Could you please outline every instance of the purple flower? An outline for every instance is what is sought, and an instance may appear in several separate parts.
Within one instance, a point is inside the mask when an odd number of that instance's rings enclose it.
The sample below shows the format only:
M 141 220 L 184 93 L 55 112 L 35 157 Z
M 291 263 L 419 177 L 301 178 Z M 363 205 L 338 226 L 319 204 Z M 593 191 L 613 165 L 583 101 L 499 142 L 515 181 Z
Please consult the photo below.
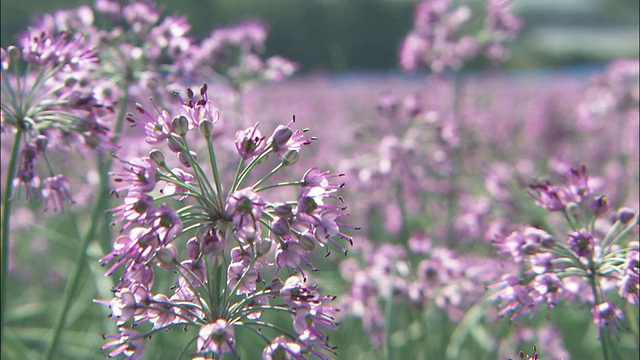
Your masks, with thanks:
M 183 227 L 182 222 L 179 217 L 171 206 L 167 204 L 162 204 L 157 208 L 155 209 L 149 218 L 149 220 L 152 225 L 150 231 L 155 233 L 163 244 L 171 242 L 176 235 L 179 234 Z
M 522 316 L 530 313 L 534 304 L 534 300 L 530 295 L 531 289 L 522 283 L 518 277 L 514 275 L 508 274 L 502 277 L 502 280 L 492 285 L 488 286 L 489 289 L 500 289 L 500 290 L 487 298 L 490 300 L 500 300 L 499 306 L 500 310 L 499 314 L 503 316 L 511 313 L 510 321 Z
M 264 138 L 259 131 L 256 126 L 254 127 L 250 127 L 244 130 L 239 130 L 236 134 L 236 138 L 235 145 L 238 152 L 243 159 L 247 159 L 257 155 L 265 148 Z
M 619 328 L 621 324 L 624 325 L 624 314 L 613 302 L 603 302 L 592 307 L 591 312 L 594 323 L 599 330 L 599 337 L 601 338 L 604 330 L 612 332 L 618 337 Z
M 146 110 L 140 104 L 136 104 L 136 110 L 140 113 L 140 117 L 132 113 L 127 114 L 126 120 L 133 123 L 147 134 L 146 138 L 146 142 L 150 144 L 157 144 L 169 138 L 172 130 L 171 127 L 171 121 L 169 113 L 165 110 L 159 108 L 153 100 L 151 100 L 158 116 L 154 116 Z
M 189 129 L 194 128 L 198 128 L 201 121 L 203 120 L 207 120 L 213 124 L 217 123 L 220 117 L 219 111 L 208 97 L 207 89 L 207 85 L 203 84 L 200 89 L 200 99 L 196 99 L 192 90 L 187 88 L 187 102 L 178 96 L 179 99 L 182 104 L 180 108 L 181 114 L 185 116 L 189 122 Z
M 160 246 L 159 240 L 157 234 L 150 230 L 145 228 L 138 227 L 131 230 L 128 235 L 122 235 L 117 238 L 113 246 L 114 250 L 100 259 L 100 263 L 107 263 L 120 256 L 120 259 L 113 264 L 109 270 L 107 270 L 106 275 L 111 275 L 117 267 L 129 260 L 137 262 L 144 262 L 151 259 Z
M 578 231 L 569 234 L 568 242 L 568 246 L 580 257 L 587 256 L 593 252 L 595 243 L 593 235 L 587 230 L 583 228 Z
M 153 197 L 147 194 L 135 191 L 128 192 L 123 201 L 123 204 L 115 207 L 111 210 L 114 216 L 117 217 L 113 224 L 115 224 L 125 221 L 126 222 L 121 229 L 125 230 L 134 223 L 138 223 L 142 224 L 146 222 L 152 211 L 154 202 Z
M 102 336 L 106 339 L 113 339 L 102 346 L 102 350 L 112 347 L 118 346 L 107 355 L 110 357 L 115 357 L 122 354 L 129 360 L 136 360 L 141 358 L 145 351 L 144 336 L 134 330 L 122 327 L 119 327 L 119 334 L 107 335 Z
M 51 202 L 53 205 L 54 211 L 63 210 L 65 200 L 71 203 L 75 203 L 69 191 L 69 184 L 66 176 L 60 174 L 52 177 L 46 178 L 43 182 L 42 194 L 45 200 L 45 210 L 47 210 Z
M 132 191 L 149 192 L 155 188 L 156 184 L 156 165 L 154 161 L 147 157 L 135 159 L 131 162 L 122 160 L 123 163 L 129 165 L 129 167 L 124 169 L 129 173 L 112 174 L 114 175 L 113 181 L 126 183 L 124 184 L 126 185 L 115 190 L 119 192 L 126 190 Z
M 265 204 L 264 200 L 255 192 L 250 188 L 244 188 L 233 193 L 228 196 L 225 211 L 230 218 L 231 218 L 236 230 L 241 231 L 250 228 L 256 231 L 260 228 L 260 221 Z
M 277 156 L 281 158 L 290 150 L 299 151 L 302 146 L 310 144 L 314 138 L 304 138 L 304 133 L 308 130 L 299 130 L 293 131 L 290 126 L 295 122 L 295 115 L 293 118 L 286 126 L 280 125 L 276 128 L 267 143 L 273 147 Z
M 640 253 L 636 250 L 630 250 L 627 254 L 626 259 L 623 265 L 623 275 L 618 284 L 620 297 L 632 304 L 637 306 L 639 304 L 640 292 Z
M 44 31 L 36 34 L 28 33 L 22 38 L 22 54 L 25 61 L 40 66 L 50 63 L 53 67 L 63 64 L 67 64 L 75 68 L 94 62 L 97 60 L 92 49 L 86 43 L 83 39 L 68 32 L 61 32 L 55 35 L 48 34 Z
M 208 352 L 212 352 L 221 358 L 226 353 L 231 352 L 235 354 L 235 339 L 233 325 L 228 323 L 225 319 L 217 319 L 215 322 L 204 325 L 200 329 L 197 340 L 197 351 L 203 354 Z
M 284 336 L 278 336 L 268 345 L 264 349 L 262 355 L 262 360 L 275 360 L 290 359 L 301 360 L 306 358 L 303 353 L 303 349 L 300 344 L 299 344 L 294 341 L 289 340 Z

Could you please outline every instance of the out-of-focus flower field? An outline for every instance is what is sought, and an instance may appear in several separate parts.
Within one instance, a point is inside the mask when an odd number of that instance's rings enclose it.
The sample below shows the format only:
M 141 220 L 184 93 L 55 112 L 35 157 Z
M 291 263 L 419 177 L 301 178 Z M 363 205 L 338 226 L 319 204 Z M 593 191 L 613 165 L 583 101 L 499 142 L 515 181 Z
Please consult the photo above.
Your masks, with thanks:
M 510 69 L 508 60 L 517 57 L 519 33 L 527 25 L 507 0 L 428 0 L 412 4 L 412 21 L 396 46 L 398 68 L 389 71 L 297 72 L 305 65 L 267 51 L 268 25 L 255 19 L 213 28 L 200 40 L 190 34 L 189 19 L 148 2 L 97 0 L 91 4 L 45 14 L 34 19 L 2 53 L 2 281 L 2 359 L 89 359 L 111 357 L 133 359 L 635 359 L 640 356 L 639 319 L 640 267 L 638 233 L 640 198 L 640 70 L 637 56 L 554 68 Z

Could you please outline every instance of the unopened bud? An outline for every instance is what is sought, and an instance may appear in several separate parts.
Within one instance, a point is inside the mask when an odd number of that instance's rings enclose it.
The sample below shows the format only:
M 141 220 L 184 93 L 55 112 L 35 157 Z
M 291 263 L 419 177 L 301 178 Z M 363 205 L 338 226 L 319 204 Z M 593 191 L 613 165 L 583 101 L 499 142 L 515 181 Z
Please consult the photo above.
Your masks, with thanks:
M 183 154 L 185 153 L 180 152 L 178 155 L 178 159 L 182 165 L 190 169 L 191 165 L 188 158 Z M 193 152 L 195 151 L 190 151 L 190 157 L 194 159 L 195 160 L 197 160 L 197 153 Z
M 171 134 L 169 139 L 168 140 L 168 146 L 171 151 L 175 153 L 179 153 L 181 151 L 180 148 L 173 140 L 184 146 L 184 143 L 181 138 L 175 135 L 176 134 Z
M 178 251 L 176 247 L 172 244 L 167 244 L 158 251 L 156 256 L 157 264 L 161 267 L 169 269 L 173 268 L 173 264 L 174 260 L 178 258 Z
M 277 277 L 273 279 L 267 288 L 268 289 L 276 291 L 280 291 L 284 286 L 284 283 Z
M 587 203 L 587 208 L 593 213 L 597 216 L 599 216 L 605 213 L 610 209 L 610 205 L 607 197 L 602 195 L 596 196 Z
M 188 119 L 183 115 L 182 115 L 175 117 L 172 121 L 172 126 L 173 132 L 174 132 L 179 135 L 184 135 L 188 132 L 189 128 L 189 126 Z
M 165 157 L 163 153 L 158 149 L 154 149 L 150 151 L 149 156 L 155 163 L 156 165 L 160 166 L 164 166 L 165 162 Z
M 279 125 L 274 132 L 272 136 L 272 140 L 275 147 L 278 148 L 282 147 L 288 142 L 291 137 L 293 133 L 292 129 L 287 126 L 281 125 Z
M 636 215 L 636 211 L 630 208 L 624 207 L 625 208 L 620 208 L 617 212 L 617 219 L 621 222 L 625 224 L 631 221 Z
M 36 138 L 35 143 L 37 151 L 41 153 L 45 152 L 48 144 L 48 137 L 44 135 L 38 135 Z
M 293 215 L 292 206 L 288 204 L 279 204 L 281 205 L 277 205 L 274 209 L 274 213 L 278 216 L 282 218 L 289 218 L 293 217 Z
M 195 260 L 199 257 L 200 253 L 200 244 L 197 238 L 193 237 L 192 238 L 188 240 L 186 245 L 188 253 L 189 253 L 189 257 Z
M 315 247 L 315 238 L 311 235 L 307 233 L 305 233 L 300 237 L 299 242 L 300 246 L 306 251 L 312 251 Z
M 264 238 L 260 240 L 262 241 L 257 242 L 256 245 L 256 249 L 258 256 L 259 257 L 260 257 L 268 253 L 270 253 L 269 252 L 271 248 L 272 242 L 269 238 Z
M 212 122 L 206 119 L 204 119 L 200 122 L 199 127 L 199 129 L 201 133 L 204 137 L 209 137 L 212 135 L 213 131 L 213 126 Z
M 20 49 L 17 47 L 12 45 L 7 48 L 7 51 L 10 61 L 17 61 L 20 59 L 21 55 Z
M 272 228 L 274 233 L 280 236 L 284 236 L 290 232 L 290 226 L 287 220 L 286 220 L 282 218 L 277 218 L 272 224 Z
M 93 149 L 94 149 L 99 145 L 101 141 L 99 137 L 96 134 L 92 133 L 88 133 L 90 134 L 85 134 L 83 135 L 85 142 L 86 145 Z
M 573 219 L 579 220 L 580 209 L 578 205 L 574 202 L 571 202 L 566 205 L 565 209 L 569 216 L 573 217 Z
M 300 156 L 297 150 L 288 150 L 284 155 L 282 159 L 282 163 L 284 166 L 288 166 L 293 164 L 297 162 L 298 161 Z

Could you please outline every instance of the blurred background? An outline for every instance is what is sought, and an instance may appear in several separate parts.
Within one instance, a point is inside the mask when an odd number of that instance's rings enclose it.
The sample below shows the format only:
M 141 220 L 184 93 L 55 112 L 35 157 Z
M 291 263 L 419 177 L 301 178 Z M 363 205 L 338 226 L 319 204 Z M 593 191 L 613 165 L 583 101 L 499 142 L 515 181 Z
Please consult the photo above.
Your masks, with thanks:
M 266 1 L 244 0 L 190 0 L 176 1 L 160 0 L 168 13 L 178 13 L 187 17 L 193 26 L 191 34 L 198 38 L 206 37 L 213 28 L 234 24 L 240 20 L 251 18 L 264 21 L 270 28 L 266 55 L 278 54 L 299 63 L 301 72 L 331 72 L 385 70 L 397 68 L 397 54 L 400 41 L 412 27 L 412 10 L 417 0 L 278 0 Z M 639 57 L 639 18 L 640 2 L 633 0 L 514 0 L 514 10 L 526 23 L 517 41 L 512 45 L 513 55 L 507 66 L 514 69 L 563 66 L 575 64 L 599 63 L 622 57 Z M 1 45 L 5 47 L 15 42 L 15 35 L 34 17 L 52 10 L 92 3 L 92 1 L 68 0 L 57 1 L 35 0 L 5 0 L 0 2 L 1 16 Z

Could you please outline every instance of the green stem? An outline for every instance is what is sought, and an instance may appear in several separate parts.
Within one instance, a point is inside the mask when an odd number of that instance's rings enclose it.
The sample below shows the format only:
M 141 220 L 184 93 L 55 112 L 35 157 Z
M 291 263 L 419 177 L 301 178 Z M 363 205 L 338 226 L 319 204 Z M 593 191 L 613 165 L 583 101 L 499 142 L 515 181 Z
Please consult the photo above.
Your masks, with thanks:
M 279 163 L 274 169 L 253 185 L 252 187 L 254 190 L 258 188 L 262 183 L 268 179 L 279 170 L 284 166 L 284 162 Z
M 217 193 L 218 198 L 218 202 L 221 208 L 224 208 L 224 204 L 222 196 L 223 196 L 222 191 L 223 190 L 216 159 L 213 144 L 211 137 L 207 137 L 206 141 L 210 158 L 212 169 L 214 176 L 215 185 Z
M 389 289 L 389 293 L 386 297 L 385 302 L 385 324 L 384 322 L 385 339 L 383 353 L 384 351 L 384 359 L 389 360 L 393 360 L 391 339 L 392 331 L 393 307 L 393 289 Z
M 98 163 L 100 179 L 100 186 L 98 192 L 98 196 L 91 217 L 91 225 L 86 235 L 82 240 L 78 249 L 78 259 L 65 288 L 63 295 L 62 308 L 57 318 L 45 351 L 45 359 L 50 360 L 52 357 L 60 338 L 67 314 L 70 308 L 85 264 L 87 248 L 91 240 L 95 238 L 97 234 L 100 222 L 99 220 L 108 209 L 110 188 L 109 187 L 108 174 L 114 157 L 103 158 L 99 154 Z M 112 144 L 117 144 L 121 134 L 128 97 L 128 83 L 124 83 L 125 90 L 116 119 L 111 140 Z M 111 242 L 110 230 L 106 225 L 100 236 L 99 242 L 103 252 L 106 253 L 110 250 Z
M 4 327 L 8 311 L 6 305 L 7 293 L 8 287 L 7 283 L 8 275 L 9 245 L 10 221 L 10 211 L 13 188 L 13 181 L 16 171 L 18 154 L 21 143 L 22 135 L 22 131 L 18 130 L 15 135 L 14 141 L 11 152 L 9 165 L 7 172 L 7 177 L 5 181 L 5 188 L 2 205 L 1 245 L 2 253 L 2 268 L 0 288 L 1 288 L 1 297 L 0 304 L 2 311 L 0 311 L 0 341 L 4 336 Z
M 47 345 L 45 353 L 45 359 L 50 360 L 55 352 L 65 321 L 67 313 L 70 308 L 84 268 L 87 255 L 87 249 L 90 241 L 96 237 L 98 220 L 103 214 L 108 202 L 109 197 L 108 184 L 102 183 L 100 189 L 94 208 L 91 215 L 92 223 L 88 232 L 79 245 L 78 250 L 78 258 L 64 291 L 62 301 L 62 308 L 59 313 L 55 324 Z M 105 177 L 100 180 L 106 181 Z
M 596 275 L 594 267 L 593 269 L 593 264 L 590 260 L 590 268 L 591 268 L 589 277 L 594 297 L 594 303 L 595 301 L 594 307 L 601 303 L 600 295 L 598 289 Z M 607 344 L 605 337 L 606 336 L 600 328 L 600 335 L 601 333 L 600 339 L 603 356 L 604 360 L 609 360 Z

